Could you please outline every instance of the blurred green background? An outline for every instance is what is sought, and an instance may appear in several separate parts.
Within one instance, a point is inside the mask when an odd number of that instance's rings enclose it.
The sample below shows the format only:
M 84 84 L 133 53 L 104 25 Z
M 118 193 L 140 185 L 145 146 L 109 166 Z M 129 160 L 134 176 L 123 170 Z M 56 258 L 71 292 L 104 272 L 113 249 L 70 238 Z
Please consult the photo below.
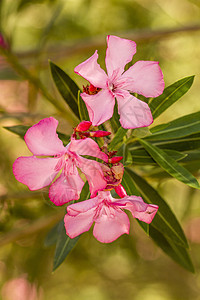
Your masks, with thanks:
M 200 110 L 199 91 L 200 75 L 200 0 L 140 0 L 136 1 L 126 0 L 0 0 L 0 32 L 4 37 L 13 54 L 11 58 L 0 57 L 0 165 L 0 284 L 3 300 L 47 299 L 52 300 L 68 299 L 73 300 L 108 300 L 112 299 L 143 300 L 200 300 L 200 193 L 172 179 L 151 181 L 172 208 L 183 226 L 190 243 L 192 259 L 196 270 L 196 274 L 191 274 L 180 267 L 161 252 L 145 234 L 134 220 L 131 223 L 131 232 L 129 236 L 123 236 L 111 244 L 101 244 L 94 239 L 91 231 L 83 235 L 75 248 L 60 267 L 52 274 L 53 255 L 55 247 L 44 247 L 44 238 L 48 232 L 64 213 L 64 208 L 54 208 L 48 199 L 48 190 L 30 192 L 27 187 L 17 182 L 12 173 L 12 165 L 17 156 L 30 155 L 23 140 L 3 128 L 3 126 L 24 125 L 32 125 L 44 117 L 53 116 L 59 120 L 59 131 L 69 134 L 77 123 L 76 119 L 65 105 L 53 84 L 48 65 L 48 58 L 63 68 L 80 86 L 85 82 L 73 72 L 74 67 L 93 54 L 94 50 L 99 49 L 100 64 L 104 66 L 107 33 L 137 41 L 137 53 L 133 60 L 158 60 L 164 75 L 166 86 L 184 77 L 196 74 L 195 81 L 190 91 L 178 102 L 169 108 L 154 124 L 170 121 L 180 116 Z M 14 297 L 7 291 L 20 290 L 20 298 Z M 22 278 L 20 283 L 11 279 Z M 60 112 L 55 106 L 60 103 Z

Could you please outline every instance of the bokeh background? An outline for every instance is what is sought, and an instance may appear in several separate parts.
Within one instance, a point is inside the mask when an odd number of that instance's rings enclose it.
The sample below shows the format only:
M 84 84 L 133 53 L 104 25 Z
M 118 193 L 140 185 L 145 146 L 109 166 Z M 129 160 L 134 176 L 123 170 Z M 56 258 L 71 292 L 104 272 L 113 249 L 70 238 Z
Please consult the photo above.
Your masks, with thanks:
M 100 64 L 104 66 L 107 34 L 115 34 L 121 37 L 135 40 L 137 44 L 137 53 L 134 60 L 158 60 L 164 75 L 166 86 L 186 76 L 197 75 L 190 91 L 156 120 L 156 124 L 169 121 L 183 115 L 198 111 L 200 107 L 199 95 L 200 71 L 200 0 L 122 0 L 0 0 L 0 31 L 12 53 L 11 57 L 0 56 L 0 180 L 0 280 L 1 296 L 3 300 L 41 300 L 45 299 L 52 300 L 119 300 L 123 299 L 132 300 L 200 300 L 200 193 L 172 179 L 151 181 L 172 208 L 183 226 L 189 241 L 191 249 L 190 253 L 196 270 L 195 275 L 187 272 L 162 253 L 144 233 L 135 221 L 131 222 L 131 236 L 123 236 L 111 244 L 105 245 L 98 242 L 94 239 L 91 232 L 84 234 L 75 248 L 60 267 L 52 274 L 53 258 L 55 247 L 44 246 L 44 239 L 48 232 L 59 220 L 64 212 L 63 208 L 56 208 L 49 203 L 47 190 L 30 192 L 27 187 L 17 182 L 12 173 L 12 165 L 17 156 L 30 155 L 23 140 L 3 128 L 4 126 L 31 125 L 45 117 L 54 116 L 59 120 L 59 131 L 69 134 L 77 123 L 76 119 L 66 106 L 64 101 L 55 89 L 49 70 L 48 59 L 59 65 L 81 86 L 84 82 L 73 71 L 75 66 L 93 54 L 94 50 L 99 49 Z M 59 102 L 60 110 L 56 108 Z

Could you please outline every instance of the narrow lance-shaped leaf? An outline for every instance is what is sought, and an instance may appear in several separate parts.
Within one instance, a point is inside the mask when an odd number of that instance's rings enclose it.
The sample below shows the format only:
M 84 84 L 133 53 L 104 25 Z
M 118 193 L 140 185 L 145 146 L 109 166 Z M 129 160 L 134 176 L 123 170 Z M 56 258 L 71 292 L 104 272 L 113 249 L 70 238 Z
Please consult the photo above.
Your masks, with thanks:
M 78 107 L 80 119 L 81 121 L 84 120 L 88 121 L 90 120 L 89 117 L 86 105 L 85 104 L 85 103 L 80 96 L 80 90 L 78 93 Z
M 117 131 L 121 126 L 119 121 L 118 106 L 117 101 L 115 101 L 115 104 L 112 118 L 110 119 L 110 123 L 112 128 L 114 132 L 118 132 Z
M 200 133 L 196 133 L 198 134 L 193 134 L 186 137 L 181 138 L 177 139 L 169 140 L 153 140 L 152 139 L 151 144 L 157 146 L 162 149 L 169 149 L 177 151 L 189 151 L 193 150 L 200 149 Z M 138 141 L 132 142 L 131 141 L 127 143 L 127 146 L 130 152 L 143 149 L 143 147 Z
M 138 150 L 134 150 L 130 153 L 132 158 L 132 162 L 138 164 L 156 164 L 155 160 L 153 160 L 153 159 L 145 149 L 140 149 Z M 178 151 L 165 149 L 164 151 L 170 156 L 177 161 L 179 161 L 185 158 L 187 155 L 186 153 L 182 153 Z
M 145 140 L 161 140 L 174 139 L 183 137 L 200 132 L 200 112 L 196 112 L 182 117 L 165 124 L 163 124 L 153 127 L 151 130 L 152 135 L 145 137 Z
M 158 97 L 153 99 L 149 104 L 154 120 L 156 118 L 174 103 L 179 99 L 188 91 L 192 84 L 194 79 L 194 76 L 190 76 L 185 78 L 184 78 L 174 83 L 166 88 L 165 89 L 162 95 L 158 96 Z
M 54 257 L 53 270 L 57 269 L 64 260 L 69 253 L 74 247 L 78 241 L 80 237 L 81 236 L 78 236 L 72 239 L 68 236 L 67 237 L 66 231 L 64 226 L 64 222 L 62 219 L 60 226 L 59 235 L 58 233 L 56 248 Z M 81 192 L 80 198 L 79 201 L 85 200 L 89 198 L 89 187 L 88 182 L 86 182 Z
M 170 239 L 168 239 L 152 226 L 150 224 L 149 229 L 149 234 L 150 236 L 159 247 L 169 256 L 176 262 L 182 266 L 182 267 L 191 272 L 194 273 L 194 268 L 192 262 L 188 253 L 187 249 L 184 248 L 178 245 L 173 243 Z
M 60 265 L 64 260 L 69 253 L 74 247 L 78 241 L 80 237 L 81 236 L 78 236 L 73 239 L 72 239 L 68 236 L 67 236 L 64 224 L 64 221 L 62 221 L 60 225 L 60 231 L 58 235 L 55 253 L 54 258 L 53 267 L 53 271 L 55 271 Z
M 138 222 L 139 224 L 143 229 L 154 241 L 162 250 L 176 262 L 186 269 L 194 273 L 194 269 L 189 255 L 187 250 L 183 247 L 178 244 L 173 242 L 173 240 L 166 237 L 151 224 L 147 224 L 143 222 L 139 221 Z M 122 184 L 126 190 L 129 196 L 130 195 L 135 195 L 139 196 L 140 194 L 136 188 L 133 181 L 132 177 L 130 176 L 129 169 L 127 170 L 129 171 L 125 170 L 122 182 Z M 169 219 L 174 217 L 173 213 L 169 212 L 169 207 L 167 207 L 166 214 L 169 214 Z M 178 231 L 180 231 L 180 235 L 182 235 L 183 233 L 183 238 L 185 241 L 185 237 L 182 230 L 179 224 L 178 225 Z M 175 218 L 175 223 L 173 220 L 172 224 L 176 229 L 177 224 L 177 220 Z M 152 200 L 155 204 L 156 202 L 156 196 L 154 201 L 154 195 L 152 195 Z M 158 214 L 160 209 L 165 209 L 165 207 L 161 208 L 161 204 L 159 200 L 160 207 L 157 213 Z M 144 185 L 146 186 L 141 186 L 141 188 L 145 188 L 148 186 Z M 140 195 L 145 199 L 144 195 Z M 150 192 L 152 188 L 150 186 Z M 160 201 L 164 201 L 163 199 Z
M 66 102 L 69 106 L 73 113 L 80 119 L 79 111 L 78 106 L 78 100 L 77 100 L 79 88 L 73 80 L 60 68 L 52 62 L 50 60 L 50 63 L 51 73 L 55 84 L 60 93 Z
M 194 188 L 200 188 L 199 184 L 195 177 L 186 169 L 182 166 L 178 164 L 175 160 L 164 151 L 153 145 L 144 140 L 140 140 L 140 142 L 152 157 L 157 163 L 161 167 L 172 176 L 178 180 Z
M 154 227 L 159 231 L 165 236 L 175 243 L 183 247 L 188 248 L 188 243 L 180 224 L 172 211 L 168 205 L 155 189 L 150 185 L 141 177 L 128 168 L 126 168 L 127 173 L 129 174 L 130 178 L 137 189 L 140 193 L 143 199 L 146 203 L 159 205 L 158 211 L 151 224 Z
M 124 166 L 127 166 L 132 164 L 133 162 L 133 160 L 131 154 L 126 145 L 127 144 L 122 144 L 122 145 L 118 151 L 117 154 L 118 156 L 122 156 L 124 158 L 121 160 L 121 164 L 122 162 Z
M 122 185 L 125 189 L 127 193 L 127 194 L 131 196 L 131 195 L 140 196 L 140 194 L 134 184 L 133 181 L 130 176 L 125 169 L 122 181 Z M 136 220 L 145 232 L 148 236 L 149 234 L 149 224 L 146 223 L 138 220 L 137 218 Z
M 123 140 L 123 138 L 126 134 L 128 130 L 121 127 L 117 130 L 117 131 L 114 137 L 111 142 L 108 146 L 108 150 L 110 151 L 112 150 L 116 150 L 120 148 L 118 147 L 120 147 Z

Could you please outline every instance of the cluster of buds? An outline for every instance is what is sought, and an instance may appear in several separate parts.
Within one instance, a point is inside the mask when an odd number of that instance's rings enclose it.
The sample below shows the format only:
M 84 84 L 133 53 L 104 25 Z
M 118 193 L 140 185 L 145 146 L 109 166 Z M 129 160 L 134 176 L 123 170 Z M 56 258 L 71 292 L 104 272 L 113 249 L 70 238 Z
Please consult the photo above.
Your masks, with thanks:
M 92 122 L 88 121 L 81 121 L 74 129 L 74 133 L 73 131 L 72 137 L 76 139 L 78 133 L 78 136 L 82 139 L 84 139 L 89 137 L 93 138 L 96 137 L 103 137 L 107 136 L 111 134 L 111 132 L 104 131 L 100 130 L 94 131 L 89 131 L 92 125 Z

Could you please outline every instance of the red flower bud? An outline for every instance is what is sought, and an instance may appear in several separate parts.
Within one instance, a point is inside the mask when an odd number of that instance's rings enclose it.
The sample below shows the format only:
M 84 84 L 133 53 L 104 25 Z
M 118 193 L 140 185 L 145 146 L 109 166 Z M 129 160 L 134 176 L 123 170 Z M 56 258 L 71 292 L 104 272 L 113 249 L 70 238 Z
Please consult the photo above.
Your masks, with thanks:
M 115 191 L 120 197 L 121 198 L 125 197 L 126 196 L 127 196 L 126 190 L 124 188 L 120 183 L 119 185 L 115 187 Z
M 79 123 L 75 129 L 75 131 L 79 132 L 86 131 L 89 129 L 92 124 L 92 122 L 88 121 L 83 121 Z
M 91 131 L 90 133 L 90 137 L 102 137 L 107 136 L 111 134 L 111 132 L 103 131 L 99 130 L 97 131 Z
M 123 159 L 123 157 L 121 156 L 115 156 L 117 157 L 113 157 L 108 160 L 108 163 L 114 164 L 117 163 Z
M 91 92 L 95 92 L 97 88 L 91 84 L 90 83 L 89 90 Z

